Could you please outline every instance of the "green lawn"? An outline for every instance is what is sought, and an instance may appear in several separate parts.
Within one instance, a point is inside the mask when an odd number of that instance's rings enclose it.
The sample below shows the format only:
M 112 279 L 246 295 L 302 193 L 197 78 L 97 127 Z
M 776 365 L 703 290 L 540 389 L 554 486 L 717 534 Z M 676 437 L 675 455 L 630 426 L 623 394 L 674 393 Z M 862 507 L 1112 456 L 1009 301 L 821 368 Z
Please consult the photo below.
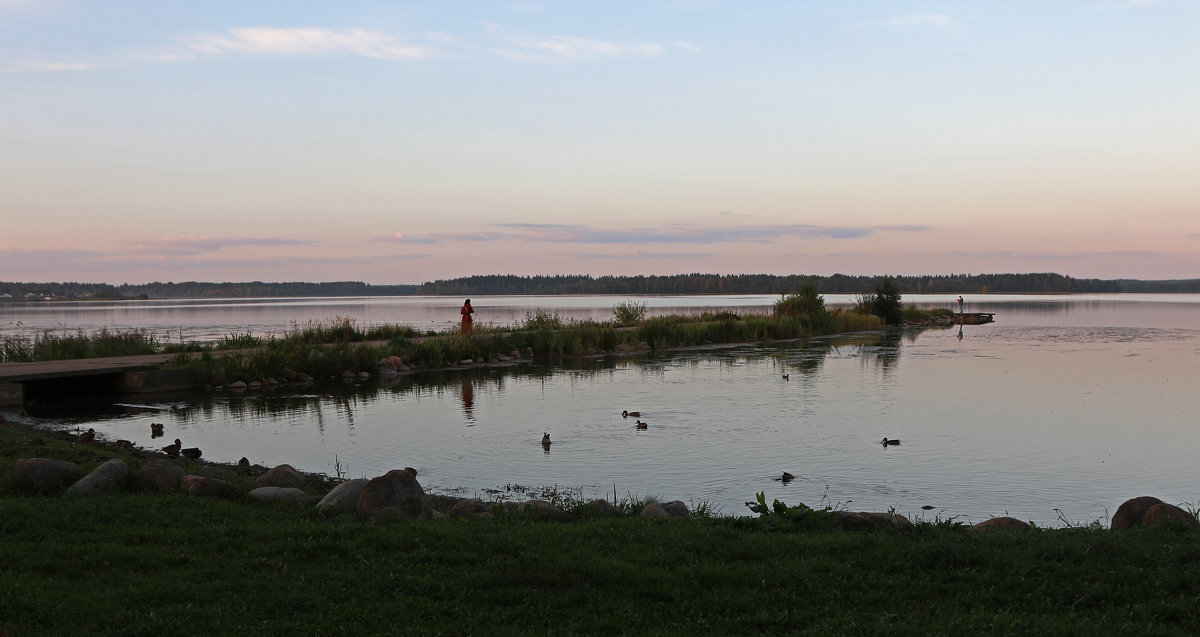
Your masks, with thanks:
M 689 519 L 587 518 L 577 511 L 562 521 L 528 519 L 401 521 L 372 525 L 349 514 L 321 514 L 297 504 L 270 505 L 128 491 L 93 497 L 36 496 L 13 489 L 10 466 L 17 456 L 68 457 L 90 468 L 117 451 L 79 445 L 51 437 L 35 448 L 24 444 L 32 432 L 0 428 L 0 635 L 248 635 L 801 634 L 1195 634 L 1200 631 L 1200 529 L 1164 528 L 1115 532 L 1092 528 L 973 534 L 953 524 L 919 524 L 910 529 L 846 532 L 800 520 L 718 517 Z

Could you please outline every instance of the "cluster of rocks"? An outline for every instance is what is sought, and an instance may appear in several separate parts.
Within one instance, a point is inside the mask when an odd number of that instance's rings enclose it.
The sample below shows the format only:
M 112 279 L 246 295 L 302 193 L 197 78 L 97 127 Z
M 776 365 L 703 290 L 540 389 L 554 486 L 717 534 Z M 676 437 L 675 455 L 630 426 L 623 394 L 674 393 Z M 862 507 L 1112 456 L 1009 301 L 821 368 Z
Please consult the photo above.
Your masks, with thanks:
M 521 503 L 489 503 L 475 498 L 459 499 L 445 498 L 445 513 L 432 509 L 431 499 L 416 479 L 416 470 L 410 467 L 390 471 L 373 479 L 353 479 L 339 483 L 323 497 L 309 495 L 301 488 L 307 481 L 305 475 L 286 464 L 271 468 L 254 480 L 254 488 L 247 492 L 238 487 L 236 471 L 220 466 L 207 464 L 191 475 L 179 463 L 163 458 L 155 458 L 142 465 L 136 483 L 130 486 L 130 470 L 121 459 L 110 459 L 86 475 L 77 463 L 45 458 L 17 459 L 14 469 L 14 481 L 23 487 L 39 493 L 62 493 L 66 495 L 82 495 L 109 492 L 132 486 L 164 493 L 181 491 L 193 496 L 238 499 L 245 497 L 262 502 L 289 501 L 314 505 L 319 510 L 339 510 L 356 512 L 360 517 L 374 521 L 396 518 L 492 518 L 498 515 L 520 514 L 546 518 L 560 518 L 566 515 L 562 509 L 547 500 L 531 500 Z M 647 504 L 640 515 L 655 517 L 690 517 L 691 513 L 682 501 Z M 593 516 L 618 516 L 620 512 L 606 500 L 595 500 L 584 505 L 584 511 Z
M 286 463 L 270 469 L 254 480 L 254 488 L 245 493 L 236 483 L 238 476 L 234 470 L 218 465 L 204 465 L 191 475 L 177 462 L 163 458 L 151 459 L 142 465 L 136 484 L 130 485 L 130 470 L 121 459 L 110 459 L 85 475 L 79 465 L 68 461 L 40 458 L 17 459 L 13 476 L 16 483 L 37 493 L 62 493 L 69 496 L 102 493 L 133 486 L 164 493 L 181 491 L 193 496 L 239 499 L 244 497 L 261 502 L 289 501 L 313 505 L 319 510 L 350 511 L 372 521 L 396 518 L 491 518 L 516 514 L 553 519 L 565 517 L 565 511 L 548 501 L 536 499 L 520 502 L 488 502 L 475 498 L 440 498 L 439 512 L 431 506 L 431 497 L 419 484 L 415 468 L 395 469 L 373 479 L 351 479 L 338 484 L 322 497 L 307 494 L 302 488 L 309 479 Z M 1142 496 L 1123 502 L 1111 519 L 1112 530 L 1157 526 L 1166 523 L 1200 527 L 1197 517 L 1179 507 L 1150 496 Z M 912 527 L 912 521 L 896 513 L 831 511 L 841 529 L 853 531 Z M 686 503 L 680 501 L 648 503 L 639 514 L 647 517 L 686 518 L 692 515 Z M 969 527 L 970 532 L 984 532 L 999 529 L 1033 530 L 1032 524 L 1007 516 L 989 519 Z M 583 505 L 580 512 L 589 517 L 617 517 L 621 512 L 607 500 L 597 499 Z
M 1196 516 L 1175 505 L 1165 503 L 1159 499 L 1151 496 L 1142 496 L 1128 500 L 1118 507 L 1111 520 L 1111 529 L 1116 530 L 1123 530 L 1138 527 L 1152 527 L 1161 525 L 1165 523 L 1174 523 L 1189 526 L 1196 526 L 1200 524 Z

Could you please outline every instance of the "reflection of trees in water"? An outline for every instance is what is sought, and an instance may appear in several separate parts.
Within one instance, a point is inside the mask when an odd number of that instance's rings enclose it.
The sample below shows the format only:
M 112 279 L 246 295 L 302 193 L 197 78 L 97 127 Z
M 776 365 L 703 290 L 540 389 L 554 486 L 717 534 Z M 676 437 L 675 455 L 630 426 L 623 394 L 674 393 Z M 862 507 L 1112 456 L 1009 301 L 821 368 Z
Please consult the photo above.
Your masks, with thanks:
M 341 383 L 316 384 L 303 388 L 283 387 L 256 393 L 203 393 L 186 402 L 184 407 L 168 413 L 175 422 L 189 422 L 216 417 L 250 421 L 257 419 L 276 420 L 314 414 L 321 429 L 331 408 L 338 421 L 353 425 L 355 411 L 394 396 L 442 398 L 451 394 L 459 401 L 468 420 L 474 420 L 475 393 L 480 390 L 504 393 L 507 383 L 517 380 L 544 382 L 552 377 L 569 374 L 576 379 L 594 382 L 631 368 L 637 368 L 641 373 L 662 375 L 673 369 L 698 366 L 715 361 L 724 366 L 770 363 L 776 372 L 796 378 L 815 377 L 831 354 L 841 358 L 860 357 L 865 364 L 874 363 L 885 373 L 894 368 L 900 357 L 901 345 L 914 343 L 923 330 L 897 329 L 828 338 L 625 356 L 556 359 L 493 367 L 477 367 L 412 373 L 389 378 L 379 378 L 365 384 Z

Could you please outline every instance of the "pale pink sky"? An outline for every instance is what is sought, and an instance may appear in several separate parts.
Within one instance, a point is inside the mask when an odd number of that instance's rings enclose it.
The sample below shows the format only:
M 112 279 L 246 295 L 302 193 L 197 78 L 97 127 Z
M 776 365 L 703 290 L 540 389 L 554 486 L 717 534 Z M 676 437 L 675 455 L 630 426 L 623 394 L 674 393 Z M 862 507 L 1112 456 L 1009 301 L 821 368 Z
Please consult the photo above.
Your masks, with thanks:
M 1053 271 L 1079 278 L 1200 278 L 1200 186 L 1195 162 L 1200 140 L 1200 91 L 1194 81 L 1200 4 L 1174 1 L 1026 2 L 685 3 L 509 4 L 215 2 L 192 6 L 133 1 L 120 17 L 96 3 L 66 0 L 3 0 L 0 17 L 0 281 L 359 281 L 407 284 L 474 274 L 673 274 L 677 273 L 922 274 Z

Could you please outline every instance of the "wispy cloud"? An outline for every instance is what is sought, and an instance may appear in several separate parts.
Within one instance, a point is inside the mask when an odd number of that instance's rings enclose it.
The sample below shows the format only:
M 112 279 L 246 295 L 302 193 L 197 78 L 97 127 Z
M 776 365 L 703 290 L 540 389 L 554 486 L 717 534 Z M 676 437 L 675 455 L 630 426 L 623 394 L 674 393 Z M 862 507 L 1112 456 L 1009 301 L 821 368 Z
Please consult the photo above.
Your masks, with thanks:
M 139 240 L 126 242 L 130 250 L 139 253 L 152 253 L 176 256 L 187 256 L 215 252 L 229 247 L 250 246 L 285 246 L 314 245 L 315 241 L 280 238 L 240 238 L 196 236 L 186 237 L 167 237 L 149 240 Z
M 487 25 L 487 34 L 500 41 L 501 46 L 490 49 L 492 53 L 512 60 L 550 64 L 559 64 L 571 62 L 594 62 L 603 60 L 658 57 L 666 53 L 667 46 L 657 43 L 622 43 L 579 37 L 556 35 L 534 35 L 508 31 L 496 25 Z
M 566 258 L 577 258 L 607 260 L 618 260 L 642 258 L 663 259 L 686 258 L 712 258 L 716 256 L 713 252 L 658 252 L 635 250 L 626 252 L 610 253 L 597 253 L 593 252 L 577 253 L 549 253 L 553 256 L 560 256 Z
M 86 63 L 40 60 L 32 60 L 29 61 L 0 62 L 0 73 L 53 73 L 86 71 L 93 67 Z
M 905 29 L 912 28 L 931 28 L 947 32 L 957 32 L 961 27 L 961 23 L 947 14 L 936 12 L 924 12 L 890 16 L 884 20 L 860 23 L 853 26 L 851 30 Z
M 209 55 L 219 55 L 239 53 L 282 56 L 316 56 L 340 54 L 348 54 L 386 60 L 413 60 L 431 57 L 434 51 L 427 47 L 405 43 L 390 34 L 381 31 L 355 28 L 336 30 L 315 27 L 295 28 L 256 27 L 252 28 L 230 28 L 226 34 L 201 34 L 190 39 L 188 45 L 192 50 Z
M 846 239 L 862 237 L 881 232 L 919 232 L 927 230 L 927 226 L 913 225 L 866 226 L 828 226 L 809 224 L 767 225 L 749 225 L 718 227 L 683 225 L 673 225 L 660 228 L 640 228 L 616 230 L 589 227 L 580 225 L 513 223 L 496 225 L 502 230 L 467 233 L 434 233 L 423 235 L 407 235 L 400 233 L 377 240 L 427 244 L 460 241 L 496 241 L 503 240 L 535 242 L 605 244 L 661 244 L 668 243 L 707 244 L 737 242 L 755 242 L 766 243 L 782 237 L 806 239 Z
M 900 27 L 929 26 L 945 30 L 954 30 L 959 27 L 959 23 L 953 18 L 945 14 L 936 12 L 926 12 L 892 17 L 887 20 L 887 24 L 891 26 Z

